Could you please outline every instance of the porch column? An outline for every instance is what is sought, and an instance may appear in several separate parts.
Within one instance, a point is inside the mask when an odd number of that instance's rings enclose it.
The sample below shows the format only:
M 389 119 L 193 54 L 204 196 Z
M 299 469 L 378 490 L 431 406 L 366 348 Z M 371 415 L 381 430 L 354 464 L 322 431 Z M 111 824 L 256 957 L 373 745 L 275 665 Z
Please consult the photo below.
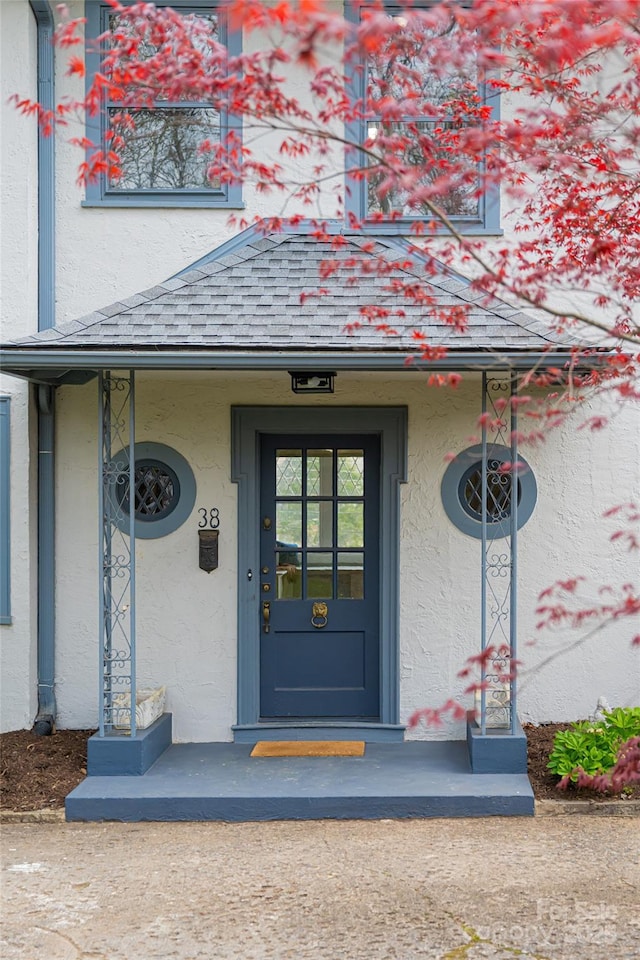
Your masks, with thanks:
M 136 679 L 135 590 L 135 392 L 134 371 L 115 373 L 106 371 L 99 374 L 100 411 L 99 416 L 99 513 L 100 519 L 99 542 L 100 618 L 99 643 L 99 736 L 103 737 L 118 728 L 135 738 L 136 732 L 135 701 Z
M 519 484 L 518 474 L 517 377 L 512 373 L 502 375 L 483 373 L 482 392 L 482 479 L 481 483 L 482 521 L 481 554 L 481 648 L 483 652 L 491 647 L 492 653 L 482 661 L 479 728 L 481 736 L 486 735 L 488 729 L 508 731 L 514 736 L 518 731 L 516 706 L 517 682 L 511 666 L 517 657 L 517 543 Z M 494 445 L 510 448 L 509 466 L 492 449 Z

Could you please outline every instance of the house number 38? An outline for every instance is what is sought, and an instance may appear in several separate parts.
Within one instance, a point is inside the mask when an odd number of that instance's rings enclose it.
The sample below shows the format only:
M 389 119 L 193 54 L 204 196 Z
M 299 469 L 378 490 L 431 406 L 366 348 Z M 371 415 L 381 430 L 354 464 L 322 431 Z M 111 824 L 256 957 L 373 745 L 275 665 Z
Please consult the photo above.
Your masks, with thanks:
M 210 529 L 218 529 L 219 525 L 219 509 L 215 507 L 207 509 L 207 508 L 202 507 L 197 510 L 201 518 L 197 526 L 201 529 L 209 528 Z

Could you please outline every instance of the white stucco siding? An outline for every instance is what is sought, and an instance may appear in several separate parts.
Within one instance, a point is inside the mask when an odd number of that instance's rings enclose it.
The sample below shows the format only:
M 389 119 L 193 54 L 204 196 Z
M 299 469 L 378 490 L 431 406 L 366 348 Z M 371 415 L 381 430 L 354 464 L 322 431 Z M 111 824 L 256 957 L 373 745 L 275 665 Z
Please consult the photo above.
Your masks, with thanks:
M 299 215 L 325 217 L 336 217 L 335 182 L 329 181 L 317 203 L 311 208 L 278 192 L 257 191 L 252 180 L 242 187 L 242 205 L 239 209 L 143 207 L 119 208 L 81 205 L 85 198 L 85 188 L 77 182 L 79 165 L 84 158 L 81 150 L 62 135 L 57 142 L 56 171 L 57 323 L 63 323 L 162 282 L 237 234 L 238 228 L 230 223 L 231 215 L 252 224 L 258 217 Z M 286 163 L 278 149 L 282 136 L 254 130 L 246 122 L 244 134 L 261 162 Z M 65 51 L 59 51 L 56 64 L 56 90 L 58 99 L 68 97 L 78 100 L 83 97 L 84 79 L 67 76 Z M 287 72 L 291 78 L 290 92 L 304 105 L 312 106 L 309 90 L 309 75 L 302 76 L 292 68 Z M 312 156 L 295 160 L 295 179 L 312 182 L 316 179 L 313 168 L 318 158 Z M 256 32 L 243 38 L 246 52 L 258 49 L 262 40 Z M 85 4 L 77 0 L 67 4 L 71 18 L 83 17 Z M 340 157 L 336 162 L 337 170 L 344 168 Z M 334 60 L 339 52 L 335 49 L 329 52 Z M 343 187 L 340 177 L 336 186 Z
M 3 340 L 27 335 L 37 329 L 37 270 L 38 238 L 37 123 L 34 117 L 22 117 L 9 99 L 16 95 L 22 98 L 37 99 L 37 70 L 36 25 L 28 0 L 7 0 L 0 3 L 0 56 L 2 64 L 0 79 L 0 163 L 2 188 L 0 194 L 0 318 Z
M 535 460 L 538 483 L 538 507 L 521 536 L 520 565 L 522 584 L 529 577 L 541 587 L 575 576 L 586 578 L 578 591 L 579 607 L 597 607 L 620 595 L 620 587 L 626 583 L 638 584 L 640 573 L 637 551 L 629 551 L 626 541 L 611 541 L 611 535 L 626 525 L 620 517 L 604 518 L 605 511 L 618 504 L 637 503 L 640 493 L 640 436 L 637 406 L 600 397 L 578 410 L 564 429 L 550 434 L 546 443 L 537 449 Z M 535 646 L 525 646 L 537 618 L 529 615 L 524 599 L 521 603 L 521 651 L 525 661 L 519 710 L 522 719 L 558 721 L 580 717 L 592 712 L 598 696 L 605 695 L 612 705 L 640 705 L 640 649 L 631 650 L 631 640 L 638 632 L 637 618 L 626 617 L 598 631 L 597 620 L 588 620 L 578 629 L 546 630 L 538 634 Z M 581 427 L 594 412 L 610 415 L 609 426 L 597 432 Z M 527 551 L 525 535 L 534 538 L 531 550 Z
M 33 98 L 37 97 L 36 42 L 35 21 L 27 0 L 8 0 L 0 3 L 0 58 L 2 65 L 0 96 L 0 166 L 1 170 L 0 209 L 0 328 L 3 340 L 26 335 L 37 330 L 37 244 L 38 234 L 36 161 L 37 153 L 36 120 L 22 118 L 8 101 L 13 94 Z M 36 709 L 36 621 L 35 594 L 36 560 L 35 539 L 36 511 L 35 463 L 31 458 L 38 453 L 35 438 L 30 432 L 30 393 L 28 383 L 0 374 L 0 395 L 10 397 L 10 495 L 11 511 L 10 528 L 11 624 L 0 625 L 0 730 L 9 730 L 30 726 Z
M 196 509 L 183 526 L 164 538 L 137 542 L 138 674 L 140 685 L 166 683 L 176 740 L 229 740 L 236 717 L 236 625 L 237 541 L 236 488 L 230 479 L 230 406 L 237 403 L 294 404 L 311 400 L 291 395 L 287 373 L 263 376 L 210 374 L 137 376 L 137 440 L 167 443 L 187 458 L 197 481 Z M 401 489 L 400 660 L 402 721 L 419 706 L 438 706 L 467 684 L 456 676 L 466 657 L 480 649 L 480 544 L 456 530 L 444 513 L 439 492 L 446 453 L 468 447 L 480 403 L 480 382 L 471 376 L 457 391 L 429 389 L 423 376 L 411 373 L 389 377 L 339 374 L 334 397 L 313 399 L 314 404 L 407 404 L 409 409 L 409 480 Z M 551 434 L 544 445 L 525 452 L 538 480 L 538 506 L 519 538 L 521 655 L 533 665 L 552 649 L 545 637 L 534 650 L 524 645 L 533 636 L 537 593 L 556 578 L 581 572 L 602 583 L 604 567 L 610 583 L 632 579 L 629 556 L 607 545 L 607 527 L 597 520 L 611 502 L 610 489 L 619 473 L 631 489 L 637 476 L 638 437 L 622 445 L 615 468 L 608 454 L 617 434 L 577 432 L 573 425 Z M 83 727 L 97 722 L 97 505 L 96 384 L 61 389 L 58 420 L 58 565 L 57 572 L 58 696 L 60 726 Z M 589 714 L 602 693 L 613 703 L 637 703 L 640 695 L 637 652 L 631 651 L 629 623 L 620 622 L 533 677 L 521 696 L 520 715 L 537 721 L 571 719 Z M 197 507 L 220 510 L 219 569 L 208 575 L 198 568 Z M 440 730 L 418 731 L 411 736 L 462 737 L 463 726 L 448 724 Z M 629 423 L 622 418 L 612 428 L 629 438 Z M 595 481 L 583 465 L 595 462 Z M 562 642 L 576 640 L 581 634 L 569 633 Z M 626 492 L 619 483 L 614 496 Z
M 209 576 L 198 569 L 196 512 L 175 534 L 138 543 L 138 663 L 140 684 L 166 683 L 178 740 L 229 739 L 236 716 L 236 487 L 230 480 L 229 413 L 232 403 L 294 404 L 309 401 L 292 396 L 286 375 L 249 375 L 150 375 L 138 377 L 138 439 L 167 443 L 187 458 L 197 478 L 197 506 L 218 507 L 220 514 L 220 568 Z M 427 389 L 424 377 L 408 372 L 395 377 L 339 375 L 335 396 L 316 403 L 409 405 L 409 481 L 401 489 L 400 660 L 402 721 L 418 706 L 437 706 L 466 686 L 457 674 L 466 657 L 480 648 L 480 544 L 457 530 L 446 517 L 439 495 L 445 455 L 468 447 L 480 405 L 479 381 L 469 378 L 458 391 Z M 543 634 L 534 648 L 525 645 L 534 634 L 536 597 L 542 588 L 562 577 L 584 574 L 595 587 L 639 578 L 634 555 L 607 540 L 617 523 L 600 519 L 607 506 L 639 498 L 640 442 L 636 413 L 625 407 L 604 432 L 575 431 L 584 414 L 526 453 L 538 480 L 538 506 L 519 538 L 519 632 L 521 657 L 533 668 L 586 633 Z M 59 324 L 158 283 L 236 234 L 226 209 L 114 209 L 82 206 L 84 191 L 76 182 L 80 152 L 60 137 L 56 146 L 56 315 Z M 98 591 L 96 385 L 59 390 L 57 434 L 57 687 L 60 726 L 83 727 L 96 723 Z M 2 338 L 20 337 L 37 329 L 37 142 L 35 121 L 20 116 L 6 101 L 13 92 L 36 97 L 36 30 L 27 0 L 0 0 L 0 28 L 3 62 L 1 305 Z M 0 392 L 12 395 L 12 625 L 2 627 L 2 728 L 30 726 L 36 708 L 36 447 L 28 385 L 8 377 L 0 382 Z M 572 719 L 589 713 L 601 693 L 612 703 L 640 702 L 638 655 L 630 650 L 630 622 L 621 620 L 525 679 L 519 704 L 521 717 L 539 720 Z M 281 212 L 280 198 L 257 193 L 250 184 L 244 189 L 245 219 Z M 57 97 L 82 95 L 83 80 L 65 76 L 64 56 L 57 57 Z M 425 734 L 431 736 L 462 735 L 459 724 Z M 291 71 L 291 92 L 303 97 L 304 83 Z M 517 98 L 504 98 L 503 117 L 518 107 Z M 502 223 L 511 238 L 516 214 Z M 71 16 L 82 16 L 83 3 L 73 2 Z M 333 215 L 330 197 L 321 215 Z M 265 159 L 270 148 L 266 139 L 260 143 Z

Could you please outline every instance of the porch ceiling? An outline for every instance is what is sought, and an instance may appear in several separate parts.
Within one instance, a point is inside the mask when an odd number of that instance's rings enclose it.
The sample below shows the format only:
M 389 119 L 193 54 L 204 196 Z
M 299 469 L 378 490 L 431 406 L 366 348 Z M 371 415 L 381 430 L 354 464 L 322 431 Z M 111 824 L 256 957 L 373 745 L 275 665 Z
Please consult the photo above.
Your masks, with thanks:
M 399 369 L 405 358 L 416 353 L 412 330 L 421 330 L 430 345 L 446 347 L 450 356 L 438 366 L 454 368 L 472 364 L 529 366 L 534 360 L 557 364 L 579 342 L 572 338 L 557 339 L 543 324 L 503 302 L 471 289 L 469 281 L 442 268 L 429 281 L 436 308 L 469 307 L 469 325 L 463 334 L 436 320 L 433 309 L 409 302 L 400 294 L 389 292 L 389 278 L 377 274 L 374 261 L 396 264 L 392 277 L 408 284 L 425 277 L 419 258 L 405 239 L 347 236 L 337 249 L 307 233 L 284 233 L 264 237 L 251 228 L 164 283 L 65 324 L 1 345 L 0 358 L 6 371 L 42 380 L 46 371 L 53 382 L 68 379 L 70 371 L 95 370 L 116 365 L 137 368 L 288 369 L 330 366 L 339 369 Z M 398 333 L 389 337 L 366 323 L 352 334 L 344 328 L 362 320 L 361 308 L 374 304 L 391 308 L 389 322 Z M 354 258 L 371 262 L 371 274 L 353 270 Z M 338 267 L 329 277 L 322 277 L 321 264 L 332 259 Z M 400 309 L 404 315 L 394 317 L 393 310 Z

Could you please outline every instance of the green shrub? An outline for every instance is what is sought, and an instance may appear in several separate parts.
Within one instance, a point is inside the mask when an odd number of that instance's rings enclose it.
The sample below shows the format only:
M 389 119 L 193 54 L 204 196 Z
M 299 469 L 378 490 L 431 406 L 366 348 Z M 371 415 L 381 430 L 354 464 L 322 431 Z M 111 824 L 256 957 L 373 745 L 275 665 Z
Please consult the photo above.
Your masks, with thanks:
M 551 772 L 561 777 L 568 776 L 573 782 L 577 781 L 580 771 L 593 775 L 605 773 L 614 766 L 620 745 L 635 736 L 640 736 L 640 707 L 618 708 L 604 714 L 604 720 L 595 722 L 583 721 L 573 724 L 569 730 L 556 732 L 554 743 L 547 766 Z

